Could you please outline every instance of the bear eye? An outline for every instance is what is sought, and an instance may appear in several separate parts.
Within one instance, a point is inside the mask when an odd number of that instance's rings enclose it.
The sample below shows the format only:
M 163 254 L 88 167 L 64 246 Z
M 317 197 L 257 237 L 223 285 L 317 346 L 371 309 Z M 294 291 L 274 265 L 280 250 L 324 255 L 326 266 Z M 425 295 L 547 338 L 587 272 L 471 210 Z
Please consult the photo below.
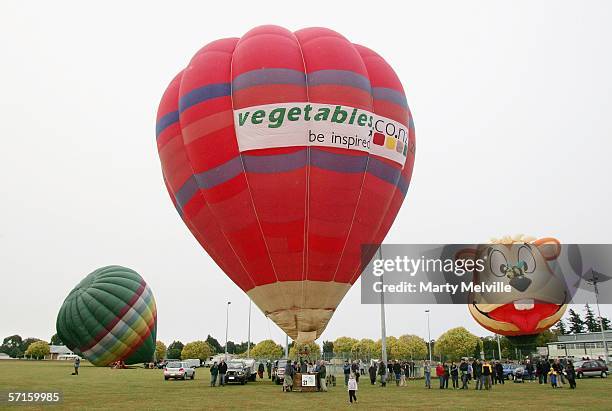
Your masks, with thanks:
M 497 277 L 504 277 L 506 274 L 508 264 L 506 258 L 502 252 L 498 250 L 493 250 L 490 255 L 490 271 Z
M 534 273 L 536 266 L 535 258 L 529 246 L 521 246 L 518 251 L 517 257 L 519 264 L 520 268 L 526 273 Z

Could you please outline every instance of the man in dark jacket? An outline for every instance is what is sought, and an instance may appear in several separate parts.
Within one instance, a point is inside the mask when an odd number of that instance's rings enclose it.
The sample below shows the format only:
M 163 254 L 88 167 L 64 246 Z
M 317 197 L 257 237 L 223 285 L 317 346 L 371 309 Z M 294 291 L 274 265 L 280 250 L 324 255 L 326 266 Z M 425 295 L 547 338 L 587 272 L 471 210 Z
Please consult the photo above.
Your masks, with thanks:
M 375 385 L 377 376 L 377 369 L 373 362 L 368 369 L 369 377 L 370 377 L 371 385 Z
M 448 383 L 450 374 L 449 365 L 446 363 L 443 364 L 444 376 L 444 388 L 447 389 L 448 389 Z
M 350 365 L 348 360 L 345 360 L 345 362 L 343 368 L 344 378 L 345 382 L 345 386 L 348 386 L 348 382 L 350 373 L 351 371 L 351 365 Z
M 472 364 L 473 376 L 473 378 L 475 382 L 475 389 L 478 390 L 482 390 L 483 386 L 481 377 L 482 373 L 482 365 L 480 361 L 479 360 L 475 360 Z
M 392 368 L 394 376 L 395 376 L 396 386 L 399 386 L 402 372 L 402 368 L 400 363 L 399 362 L 394 360 Z
M 210 368 L 211 380 L 210 385 L 211 387 L 215 387 L 216 386 L 216 382 L 219 371 L 219 369 L 216 360 Z
M 225 378 L 227 371 L 227 365 L 225 361 L 223 360 L 222 359 L 219 365 L 219 382 L 220 386 L 224 386 L 225 384 Z
M 495 381 L 501 383 L 499 384 L 504 384 L 503 365 L 498 361 L 496 361 L 495 366 Z
M 359 370 L 359 366 L 357 362 L 353 361 L 351 365 L 351 370 L 354 375 L 355 375 L 356 381 L 358 384 L 359 382 L 359 377 L 360 375 Z
M 381 360 L 379 364 L 378 373 L 380 375 L 381 379 L 381 387 L 386 387 L 387 365 L 386 367 L 385 363 Z
M 571 389 L 575 389 L 576 387 L 576 383 L 575 379 L 576 375 L 574 366 L 571 360 L 569 362 L 568 360 L 565 369 L 568 381 Z
M 468 364 L 466 360 L 462 358 L 459 368 L 461 379 L 462 384 L 461 389 L 468 389 L 467 382 L 468 384 Z
M 542 361 L 543 375 L 543 383 L 546 384 L 548 383 L 548 374 L 549 372 L 551 367 L 549 362 L 544 360 Z

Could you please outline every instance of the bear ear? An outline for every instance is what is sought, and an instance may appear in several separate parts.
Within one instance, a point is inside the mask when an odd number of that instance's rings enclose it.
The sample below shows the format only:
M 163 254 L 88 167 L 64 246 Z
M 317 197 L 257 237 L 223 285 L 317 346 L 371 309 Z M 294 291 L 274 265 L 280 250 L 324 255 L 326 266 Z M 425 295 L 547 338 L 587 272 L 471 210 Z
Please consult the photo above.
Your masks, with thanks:
M 477 255 L 478 251 L 477 249 L 470 248 L 466 248 L 460 250 L 455 253 L 455 260 L 475 260 Z
M 548 261 L 556 259 L 560 254 L 561 250 L 561 246 L 559 241 L 554 238 L 549 237 L 545 238 L 542 238 L 535 241 L 532 244 L 538 247 L 539 250 L 543 257 Z

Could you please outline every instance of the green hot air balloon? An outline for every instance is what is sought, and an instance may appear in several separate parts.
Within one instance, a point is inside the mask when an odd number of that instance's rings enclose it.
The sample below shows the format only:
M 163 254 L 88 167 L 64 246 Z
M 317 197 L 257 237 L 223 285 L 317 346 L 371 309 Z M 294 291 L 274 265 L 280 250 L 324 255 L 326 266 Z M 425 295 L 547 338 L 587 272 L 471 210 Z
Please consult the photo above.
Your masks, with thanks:
M 119 266 L 108 266 L 96 270 L 83 279 L 70 293 L 65 300 L 58 314 L 56 325 L 58 335 L 68 348 L 87 359 L 96 366 L 105 366 L 120 360 L 130 364 L 152 361 L 154 356 L 157 324 L 156 305 L 151 289 L 140 275 L 131 269 Z

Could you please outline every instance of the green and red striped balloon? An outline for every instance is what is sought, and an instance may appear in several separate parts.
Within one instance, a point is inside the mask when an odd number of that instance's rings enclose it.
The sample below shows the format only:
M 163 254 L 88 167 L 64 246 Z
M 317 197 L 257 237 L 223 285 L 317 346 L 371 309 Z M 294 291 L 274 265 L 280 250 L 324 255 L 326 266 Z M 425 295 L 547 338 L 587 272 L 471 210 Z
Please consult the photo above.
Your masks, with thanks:
M 140 275 L 131 269 L 119 266 L 107 266 L 96 270 L 83 279 L 70 293 L 65 300 L 58 314 L 56 325 L 58 336 L 73 352 L 81 355 L 95 365 L 104 366 L 120 360 L 129 365 L 153 360 L 155 348 L 157 319 L 155 302 L 151 289 Z

